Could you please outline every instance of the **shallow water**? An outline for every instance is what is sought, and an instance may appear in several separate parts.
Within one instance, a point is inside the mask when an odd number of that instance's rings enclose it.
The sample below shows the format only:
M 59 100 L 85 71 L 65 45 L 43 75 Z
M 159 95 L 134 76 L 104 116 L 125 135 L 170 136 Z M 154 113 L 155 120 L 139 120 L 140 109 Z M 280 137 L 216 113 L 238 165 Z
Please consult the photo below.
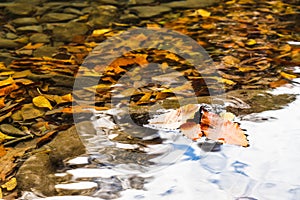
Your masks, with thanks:
M 283 93 L 290 93 L 297 94 L 297 99 L 283 109 L 244 116 L 240 118 L 241 127 L 247 130 L 250 147 L 246 148 L 230 145 L 222 145 L 219 152 L 205 152 L 200 149 L 197 142 L 191 142 L 175 131 L 159 131 L 160 137 L 167 139 L 161 144 L 153 144 L 144 149 L 149 154 L 163 153 L 164 154 L 151 160 L 156 164 L 150 164 L 133 153 L 124 153 L 125 149 L 136 149 L 137 145 L 124 144 L 112 142 L 106 137 L 98 138 L 98 142 L 91 145 L 90 150 L 97 152 L 103 147 L 110 147 L 109 153 L 95 153 L 95 155 L 78 157 L 67 162 L 68 169 L 63 173 L 56 174 L 57 176 L 68 177 L 68 179 L 57 183 L 56 188 L 62 191 L 61 197 L 49 197 L 45 199 L 122 199 L 167 199 L 178 200 L 183 198 L 190 200 L 201 197 L 201 199 L 218 199 L 222 200 L 239 199 L 262 199 L 266 200 L 283 199 L 296 200 L 300 199 L 300 158 L 298 153 L 300 149 L 300 114 L 299 110 L 300 104 L 299 85 L 287 85 L 270 92 L 278 94 Z M 107 123 L 102 116 L 98 124 Z M 28 193 L 26 199 L 36 199 Z M 71 192 L 63 193 L 72 190 L 72 196 L 67 196 Z M 76 194 L 82 194 L 82 196 L 73 196 Z

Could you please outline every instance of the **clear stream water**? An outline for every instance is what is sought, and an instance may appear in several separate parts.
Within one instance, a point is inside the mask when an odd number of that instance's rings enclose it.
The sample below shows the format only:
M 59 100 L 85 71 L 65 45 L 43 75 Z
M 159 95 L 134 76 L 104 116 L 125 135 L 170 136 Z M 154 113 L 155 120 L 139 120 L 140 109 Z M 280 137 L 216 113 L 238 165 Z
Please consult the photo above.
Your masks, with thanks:
M 250 147 L 246 148 L 232 145 L 222 145 L 220 151 L 214 152 L 205 152 L 201 150 L 196 142 L 190 142 L 175 131 L 160 131 L 161 136 L 167 140 L 162 144 L 150 145 L 147 149 L 148 153 L 168 152 L 167 156 L 154 159 L 157 164 L 151 167 L 129 163 L 112 163 L 112 165 L 94 165 L 88 164 L 89 157 L 83 156 L 68 161 L 68 165 L 75 166 L 64 173 L 58 173 L 57 176 L 71 176 L 69 183 L 57 183 L 57 189 L 88 191 L 80 196 L 61 196 L 44 198 L 48 200 L 63 199 L 118 199 L 122 200 L 145 199 L 179 200 L 184 199 L 189 200 L 200 199 L 211 200 L 209 199 L 228 200 L 236 199 L 243 200 L 252 200 L 256 199 L 269 200 L 281 199 L 288 200 L 300 200 L 300 111 L 300 85 L 295 84 L 282 87 L 271 91 L 271 93 L 284 94 L 292 93 L 297 95 L 296 100 L 281 110 L 266 111 L 261 113 L 244 116 L 240 120 L 242 128 L 247 130 Z M 103 138 L 101 145 L 110 146 L 116 149 L 122 149 L 135 148 L 135 146 L 111 142 Z M 98 160 L 107 159 L 99 154 Z M 28 194 L 26 199 L 36 199 Z M 264 119 L 262 120 L 251 120 L 253 119 Z M 104 122 L 95 122 L 100 124 Z

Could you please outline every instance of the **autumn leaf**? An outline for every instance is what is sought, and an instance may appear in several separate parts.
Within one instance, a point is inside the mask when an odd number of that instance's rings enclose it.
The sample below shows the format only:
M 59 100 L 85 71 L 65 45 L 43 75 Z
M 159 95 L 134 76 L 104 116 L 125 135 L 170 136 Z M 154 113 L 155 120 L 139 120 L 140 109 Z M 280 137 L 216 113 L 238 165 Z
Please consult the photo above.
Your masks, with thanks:
M 212 14 L 208 11 L 203 9 L 198 9 L 197 11 L 196 9 L 196 13 L 195 11 L 196 15 L 199 15 L 203 17 L 208 17 Z
M 12 85 L 9 85 L 0 89 L 0 96 L 4 96 L 8 95 L 13 91 L 18 89 L 19 87 L 18 85 L 13 82 Z
M 195 140 L 196 140 L 202 137 L 202 133 L 201 128 L 199 124 L 194 122 L 187 122 L 183 124 L 180 127 L 180 129 L 183 135 L 190 139 Z
M 297 76 L 295 75 L 289 74 L 284 72 L 280 72 L 280 75 L 284 78 L 290 80 L 291 80 L 295 78 L 297 78 Z
M 104 34 L 111 31 L 111 29 L 97 29 L 92 32 L 92 36 L 96 37 Z
M 0 81 L 0 87 L 1 87 L 13 84 L 14 82 L 13 78 L 11 77 L 8 78 L 2 81 Z
M 4 107 L 5 107 L 5 98 L 3 97 L 1 98 L 0 99 L 0 109 Z
M 217 141 L 221 141 L 228 144 L 240 145 L 245 147 L 249 145 L 245 134 L 240 128 L 238 124 L 222 118 L 218 115 L 207 111 L 203 111 L 202 117 L 201 120 L 201 129 L 207 138 Z
M 0 133 L 0 143 L 1 143 L 6 140 L 14 139 L 15 137 L 7 135 L 1 132 Z
M 17 184 L 17 181 L 15 177 L 12 178 L 4 184 L 0 186 L 3 188 L 6 188 L 7 191 L 10 191 L 16 188 Z
M 41 95 L 40 96 L 34 97 L 32 100 L 33 104 L 38 107 L 43 108 L 48 108 L 50 110 L 54 109 L 53 108 L 51 104 L 47 98 Z

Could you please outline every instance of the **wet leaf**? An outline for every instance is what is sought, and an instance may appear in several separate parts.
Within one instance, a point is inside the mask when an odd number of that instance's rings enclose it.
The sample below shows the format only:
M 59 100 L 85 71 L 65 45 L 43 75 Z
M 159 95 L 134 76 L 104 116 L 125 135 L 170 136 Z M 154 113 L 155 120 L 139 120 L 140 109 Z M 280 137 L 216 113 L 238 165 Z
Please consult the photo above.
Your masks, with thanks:
M 199 15 L 203 17 L 208 17 L 212 14 L 208 11 L 203 9 L 199 9 L 194 12 L 196 13 L 194 14 Z
M 9 112 L 5 113 L 5 114 L 0 116 L 0 122 L 1 122 L 12 115 L 12 112 Z
M 180 129 L 183 135 L 189 138 L 189 139 L 196 140 L 202 137 L 202 132 L 200 126 L 200 125 L 194 122 L 187 122 L 183 124 L 180 127 Z
M 3 182 L 6 179 L 7 175 L 8 175 L 13 172 L 18 164 L 16 161 L 18 158 L 23 156 L 25 152 L 30 148 L 28 147 L 24 148 L 13 148 L 9 149 L 5 155 L 0 157 L 0 164 L 1 162 L 0 169 L 0 178 Z
M 235 115 L 233 113 L 229 112 L 222 112 L 221 114 L 220 112 L 220 117 L 224 119 L 224 120 L 233 121 L 235 117 Z
M 0 143 L 1 143 L 6 140 L 14 139 L 15 137 L 7 135 L 1 132 L 0 133 Z
M 141 97 L 137 103 L 138 104 L 150 103 L 149 102 L 152 95 L 152 92 L 148 92 L 144 94 L 145 95 Z
M 4 107 L 5 107 L 5 98 L 3 97 L 1 98 L 0 99 L 0 109 Z
M 276 88 L 286 84 L 288 83 L 288 81 L 283 79 L 281 79 L 270 83 L 270 87 L 272 88 Z
M 9 95 L 12 91 L 16 90 L 20 87 L 14 83 L 12 83 L 12 85 L 7 86 L 0 89 L 0 97 L 3 96 Z
M 149 124 L 151 127 L 165 129 L 177 129 L 189 119 L 193 119 L 195 114 L 199 109 L 199 105 L 193 104 L 190 104 L 183 106 L 175 110 L 171 110 L 170 112 L 163 114 L 158 115 L 154 117 L 155 118 L 149 120 Z
M 3 145 L 0 145 L 0 158 L 4 156 L 5 154 L 6 156 L 7 150 Z
M 250 39 L 245 43 L 250 46 L 257 44 L 256 40 L 254 39 Z
M 20 83 L 24 85 L 29 85 L 34 83 L 32 80 L 23 78 L 19 78 L 21 79 L 16 79 L 15 81 L 16 83 Z
M 21 109 L 21 115 L 23 119 L 23 120 L 34 119 L 36 118 L 44 115 L 45 111 L 41 109 L 36 107 L 32 104 L 24 104 L 22 108 Z
M 32 74 L 31 70 L 25 70 L 17 72 L 16 72 L 11 76 L 15 79 L 27 77 L 31 75 L 32 75 Z
M 104 34 L 111 31 L 111 29 L 97 29 L 92 32 L 92 36 L 95 36 L 96 37 Z
M 4 184 L 0 186 L 3 188 L 6 188 L 7 191 L 10 191 L 16 188 L 17 184 L 17 181 L 15 177 L 12 178 Z
M 13 84 L 15 82 L 13 78 L 11 77 L 8 78 L 2 81 L 0 81 L 0 87 L 1 87 Z
M 289 74 L 285 72 L 280 72 L 280 75 L 284 78 L 290 80 L 295 79 L 293 78 L 297 78 L 297 76 L 292 74 Z
M 4 71 L 6 72 L 1 72 L 0 74 L 0 78 L 2 76 L 6 76 L 11 75 L 15 73 L 14 71 Z
M 33 104 L 38 107 L 43 108 L 48 108 L 50 110 L 54 109 L 53 108 L 51 104 L 47 98 L 45 96 L 41 95 L 40 96 L 34 97 L 32 100 Z
M 13 136 L 22 136 L 27 135 L 26 133 L 17 128 L 10 124 L 2 124 L 0 125 L 0 129 L 3 133 Z
M 37 139 L 37 146 L 40 146 L 44 143 L 51 140 L 55 133 L 57 133 L 57 132 L 55 129 L 54 131 L 50 131 L 41 137 Z
M 22 47 L 22 49 L 33 50 L 37 49 L 44 45 L 44 43 L 35 43 L 37 44 L 28 43 L 26 46 Z
M 238 145 L 246 147 L 249 145 L 245 134 L 241 129 L 237 123 L 234 123 L 220 117 L 219 115 L 205 111 L 204 110 L 201 120 L 201 129 L 207 138 L 217 141 L 221 141 L 225 143 L 230 144 Z

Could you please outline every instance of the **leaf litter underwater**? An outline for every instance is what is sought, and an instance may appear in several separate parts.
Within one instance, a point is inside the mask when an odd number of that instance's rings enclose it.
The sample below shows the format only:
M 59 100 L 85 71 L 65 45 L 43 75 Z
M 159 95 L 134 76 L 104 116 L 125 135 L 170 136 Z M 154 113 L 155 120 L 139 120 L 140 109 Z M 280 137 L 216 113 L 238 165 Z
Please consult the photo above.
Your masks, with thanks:
M 294 154 L 298 150 L 295 146 L 298 139 L 296 123 L 299 118 L 296 112 L 299 98 L 283 110 L 241 116 L 241 128 L 247 130 L 250 147 L 246 149 L 234 146 L 204 143 L 198 144 L 183 137 L 175 130 L 149 130 L 140 140 L 125 133 L 117 136 L 114 128 L 107 128 L 104 136 L 101 131 L 97 138 L 88 138 L 92 152 L 97 152 L 89 157 L 81 157 L 85 162 L 74 163 L 76 159 L 66 163 L 66 168 L 58 171 L 56 190 L 62 195 L 89 195 L 104 199 L 119 198 L 124 199 L 183 198 L 194 199 L 197 194 L 206 199 L 216 198 L 221 199 L 261 199 L 299 199 L 299 187 L 296 181 L 300 177 L 296 174 L 299 161 Z M 214 60 L 221 63 L 219 67 L 223 78 L 216 80 L 212 78 L 214 82 L 222 81 L 228 90 L 237 89 L 256 89 L 275 88 L 290 82 L 298 76 L 291 71 L 299 62 L 299 43 L 290 41 L 299 39 L 298 28 L 292 26 L 297 22 L 292 18 L 298 14 L 297 7 L 274 1 L 267 2 L 257 1 L 233 1 L 214 7 L 189 11 L 182 16 L 170 15 L 171 20 L 153 21 L 147 25 L 161 26 L 177 30 L 194 38 L 200 44 L 207 48 Z M 76 64 L 68 61 L 63 62 L 52 59 L 36 58 L 24 58 L 15 61 L 7 68 L 1 65 L 3 80 L 1 84 L 1 108 L 10 110 L 20 104 L 17 97 L 23 97 L 27 87 L 36 88 L 35 79 L 45 79 L 66 86 L 67 77 L 58 74 L 73 75 Z M 20 112 L 9 112 L 1 117 L 3 120 L 21 123 L 20 119 L 35 121 L 36 116 L 55 115 L 59 113 L 69 114 L 77 110 L 69 107 L 59 110 L 51 109 L 71 104 L 70 90 L 56 95 L 63 87 L 54 91 L 55 95 L 43 94 L 51 89 L 46 84 L 43 90 L 28 94 L 31 104 L 24 104 Z M 105 81 L 114 83 L 114 76 L 125 72 L 126 64 L 144 63 L 146 57 L 142 55 L 126 63 L 120 57 L 113 71 L 109 70 Z M 39 141 L 50 139 L 60 128 L 50 127 L 46 121 L 40 121 L 37 127 L 39 133 L 49 129 L 54 131 L 49 132 Z M 86 44 L 83 49 L 91 49 L 94 39 L 100 41 L 114 32 L 97 30 L 92 35 L 90 45 Z M 98 121 L 95 113 L 95 122 L 104 123 L 106 127 L 112 126 L 111 115 L 101 114 L 103 122 Z M 142 105 L 150 102 L 151 93 L 147 93 L 135 102 Z M 14 155 L 6 154 L 8 164 L 17 165 L 13 161 Z M 167 56 L 172 60 L 178 60 L 176 56 L 162 52 L 157 54 Z M 11 128 L 7 131 L 7 125 L 1 127 L 1 132 L 17 132 Z M 95 90 L 106 91 L 109 85 L 100 85 Z M 0 187 L 8 189 L 7 184 L 16 185 L 15 181 L 8 181 Z M 166 97 L 168 92 L 157 93 L 157 99 Z M 191 85 L 183 85 L 175 89 L 185 91 Z M 5 141 L 17 136 L 3 135 Z M 104 102 L 109 96 L 102 95 L 99 101 Z M 25 51 L 39 46 L 26 45 Z M 79 60 L 83 59 L 86 50 L 84 54 L 78 54 Z M 80 47 L 68 48 L 77 52 Z M 42 75 L 54 71 L 56 75 Z M 19 154 L 23 155 L 26 149 L 21 149 Z M 31 194 L 27 193 L 25 198 L 29 200 Z M 244 146 L 248 145 L 241 136 Z M 256 12 L 247 11 L 253 7 Z M 27 135 L 22 139 L 27 139 L 32 135 Z M 294 95 L 298 94 L 299 88 L 295 86 L 297 90 Z M 263 121 L 262 126 L 256 121 Z M 136 129 L 134 134 L 141 134 Z M 5 145 L 12 145 L 11 140 Z M 105 147 L 101 152 L 98 147 Z M 167 76 L 155 78 L 165 79 Z M 88 88 L 93 92 L 96 88 Z M 163 140 L 157 139 L 158 134 Z M 4 176 L 10 172 L 4 171 Z M 260 102 L 264 107 L 265 101 Z M 124 126 L 125 130 L 132 129 Z M 186 73 L 193 74 L 193 70 Z M 198 78 L 193 81 L 199 83 Z M 198 129 L 197 124 L 192 127 Z M 2 148 L 4 153 L 8 149 Z M 31 125 L 25 124 L 25 128 Z M 290 171 L 294 172 L 291 176 Z
M 198 197 L 205 199 L 253 199 L 288 199 L 295 200 L 300 198 L 299 172 L 300 160 L 298 153 L 300 149 L 299 121 L 300 117 L 298 110 L 300 104 L 299 85 L 288 84 L 273 90 L 269 93 L 278 94 L 296 94 L 296 100 L 282 109 L 262 112 L 262 113 L 244 115 L 238 119 L 241 123 L 242 128 L 247 130 L 250 147 L 246 148 L 234 145 L 223 144 L 215 151 L 206 152 L 199 148 L 199 142 L 188 142 L 186 138 L 179 135 L 177 130 L 163 130 L 157 131 L 165 141 L 160 144 L 151 144 L 154 148 L 148 148 L 146 155 L 154 154 L 158 155 L 162 153 L 168 156 L 153 156 L 154 165 L 138 155 L 137 144 L 126 144 L 118 142 L 114 142 L 108 138 L 103 137 L 104 133 L 98 134 L 98 141 L 102 135 L 102 142 L 95 144 L 105 148 L 108 153 L 118 152 L 120 156 L 110 157 L 102 149 L 102 153 L 92 145 L 88 149 L 97 153 L 68 160 L 65 164 L 66 168 L 55 174 L 63 180 L 55 186 L 64 196 L 49 197 L 45 198 L 50 200 L 61 199 L 155 199 L 194 199 Z M 108 117 L 102 117 L 100 121 L 94 120 L 96 127 L 105 124 L 108 129 L 114 126 Z M 33 199 L 40 198 L 29 192 L 23 195 L 23 199 Z M 170 156 L 170 147 L 175 154 Z M 104 115 L 98 112 L 94 115 Z M 82 195 L 80 196 L 67 196 L 69 195 Z M 111 138 L 115 137 L 111 133 Z

